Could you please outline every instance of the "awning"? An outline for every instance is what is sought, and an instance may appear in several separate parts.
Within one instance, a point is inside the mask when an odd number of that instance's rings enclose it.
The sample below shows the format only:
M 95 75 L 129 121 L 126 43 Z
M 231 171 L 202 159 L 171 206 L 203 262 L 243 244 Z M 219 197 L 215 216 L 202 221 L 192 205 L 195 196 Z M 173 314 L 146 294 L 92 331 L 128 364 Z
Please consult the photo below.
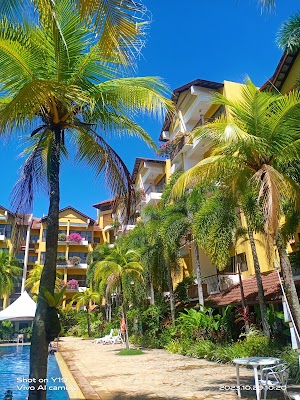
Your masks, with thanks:
M 36 308 L 36 304 L 28 294 L 25 290 L 19 298 L 15 301 L 9 306 L 0 312 L 0 321 L 5 320 L 19 321 L 20 320 L 33 320 L 35 316 Z

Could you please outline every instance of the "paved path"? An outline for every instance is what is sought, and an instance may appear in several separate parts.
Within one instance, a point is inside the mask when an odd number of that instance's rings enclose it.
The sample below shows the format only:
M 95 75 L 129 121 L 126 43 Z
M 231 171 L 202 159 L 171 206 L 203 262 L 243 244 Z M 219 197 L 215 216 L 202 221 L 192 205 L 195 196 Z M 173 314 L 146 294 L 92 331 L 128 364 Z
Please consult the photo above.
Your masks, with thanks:
M 181 399 L 192 400 L 237 400 L 236 392 L 219 390 L 222 385 L 232 386 L 236 384 L 235 366 L 220 364 L 169 353 L 163 350 L 145 350 L 145 355 L 129 356 L 119 356 L 115 353 L 125 346 L 119 345 L 109 345 L 95 344 L 88 340 L 66 337 L 60 343 L 60 350 L 72 373 L 87 399 L 91 400 L 96 399 L 114 400 L 129 399 L 136 400 L 159 399 L 168 399 L 177 400 Z M 252 370 L 241 369 L 242 384 L 252 384 L 253 380 Z M 254 391 L 249 395 L 243 396 L 243 400 L 254 399 Z

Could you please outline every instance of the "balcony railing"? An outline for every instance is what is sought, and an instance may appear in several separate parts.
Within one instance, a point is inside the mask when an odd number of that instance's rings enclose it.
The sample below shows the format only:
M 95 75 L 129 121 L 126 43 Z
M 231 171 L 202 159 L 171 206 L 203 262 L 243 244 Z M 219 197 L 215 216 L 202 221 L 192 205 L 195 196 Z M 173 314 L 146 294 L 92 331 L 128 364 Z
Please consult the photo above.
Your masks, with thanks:
M 174 147 L 171 153 L 170 154 L 170 158 L 172 161 L 175 157 L 180 151 L 184 146 L 186 144 L 189 142 L 189 137 L 187 136 L 182 136 L 178 141 L 176 145 Z
M 219 274 L 208 276 L 202 279 L 202 284 L 204 296 L 222 292 L 228 289 L 239 282 L 239 278 L 238 274 L 231 273 L 229 274 Z M 188 289 L 189 297 L 192 298 L 198 298 L 197 285 L 193 285 Z M 190 296 L 193 295 L 193 297 Z
M 150 185 L 146 190 L 145 192 L 147 196 L 148 195 L 151 193 L 162 193 L 164 189 L 165 184 L 160 184 L 158 185 Z

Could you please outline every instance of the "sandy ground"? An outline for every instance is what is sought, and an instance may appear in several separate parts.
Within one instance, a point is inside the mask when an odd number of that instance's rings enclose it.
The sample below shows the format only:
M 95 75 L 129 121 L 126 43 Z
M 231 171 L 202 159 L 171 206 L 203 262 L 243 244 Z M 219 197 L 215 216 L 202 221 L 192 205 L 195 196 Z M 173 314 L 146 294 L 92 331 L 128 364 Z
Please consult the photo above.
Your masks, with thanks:
M 144 350 L 145 354 L 133 356 L 119 356 L 115 354 L 125 345 L 95 344 L 88 340 L 68 337 L 60 339 L 59 350 L 81 389 L 88 400 L 99 399 L 111 400 L 132 399 L 136 400 L 159 399 L 212 400 L 216 399 L 233 400 L 239 399 L 234 391 L 228 389 L 236 384 L 236 371 L 234 366 L 220 364 L 169 353 L 163 350 Z M 252 385 L 254 380 L 252 369 L 240 368 L 241 384 Z M 254 391 L 242 392 L 242 399 L 255 399 Z M 267 399 L 283 399 L 282 393 L 270 393 Z M 224 385 L 228 387 L 224 391 Z

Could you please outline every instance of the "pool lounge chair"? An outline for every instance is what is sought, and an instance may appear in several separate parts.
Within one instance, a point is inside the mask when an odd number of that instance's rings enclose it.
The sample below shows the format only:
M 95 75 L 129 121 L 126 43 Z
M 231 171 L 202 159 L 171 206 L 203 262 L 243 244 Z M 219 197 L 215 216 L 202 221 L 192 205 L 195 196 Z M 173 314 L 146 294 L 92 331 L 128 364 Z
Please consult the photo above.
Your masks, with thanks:
M 110 340 L 113 336 L 114 329 L 111 329 L 110 334 L 103 337 L 97 338 L 93 340 L 93 343 L 97 343 L 95 344 L 101 343 L 105 343 Z
M 112 338 L 107 341 L 111 344 L 120 343 L 124 343 L 124 341 L 121 334 L 121 331 L 119 331 L 117 335 L 112 337 Z

